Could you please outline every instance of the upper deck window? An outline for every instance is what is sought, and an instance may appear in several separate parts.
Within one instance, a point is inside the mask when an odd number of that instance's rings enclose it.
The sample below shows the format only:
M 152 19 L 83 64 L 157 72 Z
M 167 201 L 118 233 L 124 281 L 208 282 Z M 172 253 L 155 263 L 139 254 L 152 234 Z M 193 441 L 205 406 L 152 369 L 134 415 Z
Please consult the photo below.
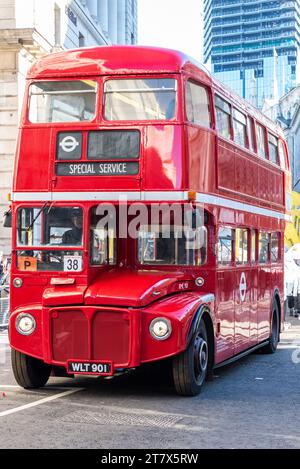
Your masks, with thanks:
M 246 116 L 242 113 L 235 109 L 233 109 L 233 120 L 234 134 L 234 138 L 235 142 L 244 147 L 246 146 L 247 122 Z
M 253 127 L 253 119 L 250 117 L 248 117 L 247 121 L 248 139 L 249 149 L 254 152 L 255 150 L 254 145 L 254 141 L 253 134 L 254 136 Z
M 186 91 L 186 110 L 188 121 L 206 127 L 211 128 L 211 118 L 209 98 L 207 90 L 202 86 L 194 83 L 188 80 Z
M 270 161 L 276 164 L 278 164 L 278 139 L 274 136 L 272 134 L 268 133 L 269 149 L 269 153 Z
M 216 117 L 216 121 L 217 129 L 220 135 L 226 138 L 230 139 L 231 137 L 231 109 L 229 104 L 218 96 L 216 96 L 215 99 Z
M 97 84 L 95 81 L 86 80 L 84 81 L 50 81 L 36 82 L 30 86 L 29 120 L 33 123 L 50 123 L 73 122 L 80 122 L 91 121 L 95 118 L 96 108 Z
M 259 156 L 266 159 L 267 158 L 266 151 L 265 131 L 264 127 L 257 123 L 256 128 L 257 148 Z
M 282 169 L 286 169 L 286 156 L 283 142 L 280 140 L 279 139 L 278 145 L 278 149 L 279 155 L 280 165 Z
M 133 120 L 137 121 L 146 120 L 169 120 L 175 118 L 177 89 L 177 81 L 174 79 L 147 79 L 123 80 L 110 80 L 105 83 L 105 119 L 112 121 L 122 121 Z

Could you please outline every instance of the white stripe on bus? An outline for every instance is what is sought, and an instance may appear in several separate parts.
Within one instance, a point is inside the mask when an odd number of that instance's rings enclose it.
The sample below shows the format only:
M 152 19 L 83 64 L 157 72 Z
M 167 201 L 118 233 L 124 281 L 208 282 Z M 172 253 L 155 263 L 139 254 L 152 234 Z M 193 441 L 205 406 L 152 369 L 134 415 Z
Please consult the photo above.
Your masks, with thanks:
M 188 200 L 188 191 L 176 191 L 160 192 L 156 191 L 128 192 L 62 192 L 22 193 L 18 192 L 12 194 L 12 200 L 16 202 L 42 202 L 47 201 L 52 202 L 93 201 L 104 202 L 123 201 L 121 200 L 138 202 L 145 201 L 149 202 L 170 201 L 184 201 Z M 213 205 L 232 209 L 282 220 L 290 221 L 293 219 L 288 215 L 261 207 L 207 194 L 197 193 L 197 202 L 205 204 Z

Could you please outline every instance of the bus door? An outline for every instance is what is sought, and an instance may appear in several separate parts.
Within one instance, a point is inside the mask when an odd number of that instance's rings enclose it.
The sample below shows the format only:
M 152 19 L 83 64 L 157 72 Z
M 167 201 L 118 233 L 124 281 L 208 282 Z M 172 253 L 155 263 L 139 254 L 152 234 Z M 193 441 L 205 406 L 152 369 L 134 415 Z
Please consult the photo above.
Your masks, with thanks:
M 270 304 L 271 300 L 270 293 L 271 271 L 269 260 L 270 252 L 270 237 L 269 233 L 260 231 L 259 236 L 259 250 L 258 255 L 259 259 L 258 278 L 258 334 L 259 342 L 266 340 L 270 335 Z
M 235 283 L 236 286 L 235 291 L 235 341 L 234 352 L 237 354 L 250 347 L 251 343 L 250 331 L 252 299 L 253 293 L 253 279 L 252 270 L 249 257 L 249 230 L 245 229 L 236 229 L 235 242 L 235 258 L 236 262 Z
M 250 330 L 251 312 L 251 291 L 252 275 L 251 268 L 247 267 L 241 267 L 236 270 L 236 281 L 235 304 L 235 354 L 239 353 L 251 346 Z
M 217 282 L 217 287 L 216 304 L 217 310 L 218 336 L 216 358 L 219 363 L 230 358 L 234 355 L 234 334 L 235 326 L 234 322 L 235 298 L 235 290 L 233 287 L 235 283 L 234 253 L 234 231 L 230 228 L 219 228 L 218 233 L 218 240 L 217 259 L 218 265 L 216 278 Z

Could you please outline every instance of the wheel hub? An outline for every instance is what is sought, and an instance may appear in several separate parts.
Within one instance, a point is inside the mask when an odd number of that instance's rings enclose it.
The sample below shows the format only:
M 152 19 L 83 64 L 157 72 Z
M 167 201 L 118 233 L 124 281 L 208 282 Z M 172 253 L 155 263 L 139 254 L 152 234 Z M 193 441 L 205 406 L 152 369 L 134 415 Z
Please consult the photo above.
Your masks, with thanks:
M 197 380 L 201 380 L 203 376 L 206 372 L 208 364 L 208 345 L 206 341 L 201 336 L 197 336 L 195 340 L 194 357 L 194 362 L 195 376 Z
M 200 367 L 202 371 L 205 371 L 207 367 L 208 357 L 207 348 L 207 344 L 203 339 L 200 347 L 199 354 Z

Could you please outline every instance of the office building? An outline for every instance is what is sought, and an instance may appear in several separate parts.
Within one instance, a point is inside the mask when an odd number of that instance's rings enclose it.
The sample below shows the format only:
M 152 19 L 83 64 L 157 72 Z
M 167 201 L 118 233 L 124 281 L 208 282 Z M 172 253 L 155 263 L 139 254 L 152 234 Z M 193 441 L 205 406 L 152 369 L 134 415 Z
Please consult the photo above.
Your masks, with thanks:
M 254 105 L 261 108 L 265 99 L 277 100 L 284 95 L 298 83 L 300 78 L 300 0 L 204 0 L 204 27 L 205 31 L 204 44 L 204 61 L 210 68 L 212 73 L 223 82 Z

